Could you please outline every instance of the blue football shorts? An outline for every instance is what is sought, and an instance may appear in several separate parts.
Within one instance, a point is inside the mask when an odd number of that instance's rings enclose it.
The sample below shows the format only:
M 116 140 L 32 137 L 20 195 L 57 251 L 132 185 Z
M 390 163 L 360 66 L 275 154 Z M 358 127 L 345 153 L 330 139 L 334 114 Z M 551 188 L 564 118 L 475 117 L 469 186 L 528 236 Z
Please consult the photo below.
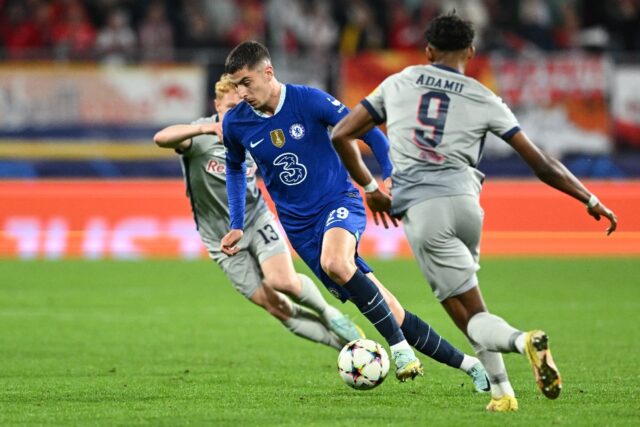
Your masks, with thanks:
M 301 258 L 321 281 L 332 295 L 344 302 L 350 298 L 349 292 L 343 287 L 331 280 L 321 267 L 320 261 L 324 234 L 330 229 L 338 227 L 346 230 L 356 237 L 356 244 L 355 265 L 365 274 L 373 271 L 371 267 L 357 254 L 357 247 L 366 227 L 366 215 L 364 206 L 361 198 L 350 193 L 330 204 L 317 215 L 310 219 L 296 220 L 280 215 L 280 220 L 292 246 Z

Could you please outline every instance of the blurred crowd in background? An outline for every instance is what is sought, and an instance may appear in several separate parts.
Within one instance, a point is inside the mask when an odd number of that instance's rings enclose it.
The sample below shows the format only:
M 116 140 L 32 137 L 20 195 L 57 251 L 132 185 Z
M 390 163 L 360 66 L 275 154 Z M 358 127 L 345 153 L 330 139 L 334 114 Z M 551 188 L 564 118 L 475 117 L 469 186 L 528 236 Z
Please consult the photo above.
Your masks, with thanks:
M 529 52 L 580 49 L 620 53 L 640 51 L 640 0 L 189 0 L 0 0 L 0 58 L 12 59 L 98 60 L 113 63 L 140 61 L 166 62 L 192 59 L 188 52 L 201 49 L 227 49 L 244 40 L 253 39 L 265 42 L 274 50 L 291 55 L 302 54 L 321 57 L 333 52 L 348 56 L 370 49 L 414 49 L 424 46 L 423 31 L 427 23 L 437 14 L 455 9 L 462 16 L 474 22 L 478 33 L 476 43 L 479 50 L 521 54 Z
M 423 29 L 435 16 L 452 11 L 475 23 L 478 55 L 465 72 L 491 88 L 511 106 L 529 136 L 545 150 L 566 161 L 567 166 L 580 176 L 615 178 L 640 177 L 640 0 L 0 0 L 0 178 L 180 176 L 179 163 L 150 144 L 154 132 L 171 123 L 184 123 L 212 113 L 213 86 L 224 69 L 224 59 L 233 46 L 247 39 L 261 40 L 270 48 L 280 81 L 316 86 L 338 96 L 347 106 L 354 106 L 387 76 L 411 64 L 425 62 Z M 529 170 L 501 140 L 488 135 L 481 168 L 487 173 L 504 176 L 528 176 Z M 110 67 L 114 64 L 133 64 L 128 67 Z

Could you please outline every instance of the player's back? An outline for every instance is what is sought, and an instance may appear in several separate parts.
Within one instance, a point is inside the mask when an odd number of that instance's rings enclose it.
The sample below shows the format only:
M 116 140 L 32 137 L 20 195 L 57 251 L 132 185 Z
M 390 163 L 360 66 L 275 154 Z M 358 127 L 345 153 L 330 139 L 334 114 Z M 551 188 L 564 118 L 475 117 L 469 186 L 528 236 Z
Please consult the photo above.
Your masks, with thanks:
M 504 138 L 519 129 L 517 121 L 509 109 L 494 93 L 477 81 L 447 67 L 430 65 L 410 66 L 403 71 L 389 77 L 366 99 L 365 106 L 382 120 L 386 119 L 390 148 L 390 156 L 394 166 L 394 213 L 401 214 L 412 204 L 432 197 L 479 193 L 483 176 L 476 168 L 482 154 L 486 134 L 489 130 Z

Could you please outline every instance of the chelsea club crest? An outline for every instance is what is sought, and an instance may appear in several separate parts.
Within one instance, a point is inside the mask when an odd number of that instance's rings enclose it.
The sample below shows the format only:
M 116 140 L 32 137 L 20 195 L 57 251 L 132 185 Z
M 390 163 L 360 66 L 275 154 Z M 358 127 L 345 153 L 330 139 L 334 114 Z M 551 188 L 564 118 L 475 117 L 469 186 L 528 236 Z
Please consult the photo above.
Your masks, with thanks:
M 297 123 L 294 124 L 290 126 L 289 132 L 290 136 L 296 140 L 299 140 L 304 137 L 305 133 L 305 129 L 304 128 L 301 124 Z

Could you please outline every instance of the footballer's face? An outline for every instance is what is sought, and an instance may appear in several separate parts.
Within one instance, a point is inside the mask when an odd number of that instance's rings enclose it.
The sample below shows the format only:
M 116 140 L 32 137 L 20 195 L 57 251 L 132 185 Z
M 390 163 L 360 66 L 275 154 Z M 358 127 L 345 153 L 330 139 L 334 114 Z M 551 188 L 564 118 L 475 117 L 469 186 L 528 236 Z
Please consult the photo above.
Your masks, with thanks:
M 219 119 L 222 123 L 223 118 L 227 111 L 235 107 L 241 100 L 236 91 L 231 90 L 226 93 L 219 99 L 215 98 L 215 107 L 219 117 Z
M 251 105 L 255 109 L 260 110 L 266 106 L 272 94 L 272 85 L 270 84 L 274 77 L 272 65 L 266 61 L 251 69 L 245 67 L 238 71 L 230 75 L 230 80 L 236 86 L 237 92 L 240 98 Z

